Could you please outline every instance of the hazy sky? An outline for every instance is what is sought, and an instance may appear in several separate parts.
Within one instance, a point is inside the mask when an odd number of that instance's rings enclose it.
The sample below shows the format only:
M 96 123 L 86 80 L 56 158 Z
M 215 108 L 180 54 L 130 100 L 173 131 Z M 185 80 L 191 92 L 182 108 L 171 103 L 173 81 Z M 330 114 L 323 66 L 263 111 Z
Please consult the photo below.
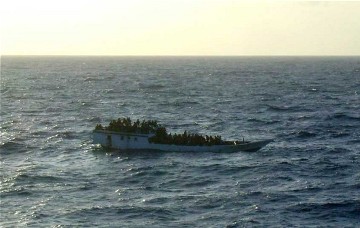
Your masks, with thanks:
M 328 1 L 324 2 L 302 1 L 252 1 L 230 0 L 55 0 L 9 0 L 0 2 L 1 54 L 52 55 L 360 55 L 360 2 Z

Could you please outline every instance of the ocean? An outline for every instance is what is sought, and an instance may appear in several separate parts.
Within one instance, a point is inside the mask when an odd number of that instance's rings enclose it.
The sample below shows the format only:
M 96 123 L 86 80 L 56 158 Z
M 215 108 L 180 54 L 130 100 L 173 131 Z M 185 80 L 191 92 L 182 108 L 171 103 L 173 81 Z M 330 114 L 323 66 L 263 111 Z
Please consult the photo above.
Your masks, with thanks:
M 360 227 L 360 57 L 148 57 L 26 56 L 1 56 L 1 110 L 0 173 L 1 177 L 0 198 L 0 227 L 246 227 Z M 191 153 L 142 151 L 136 152 L 106 150 L 92 143 L 92 131 L 97 123 L 105 124 L 120 117 L 157 120 L 173 133 L 187 132 L 221 136 L 225 139 L 256 140 L 274 138 L 273 142 L 257 152 L 217 153 Z

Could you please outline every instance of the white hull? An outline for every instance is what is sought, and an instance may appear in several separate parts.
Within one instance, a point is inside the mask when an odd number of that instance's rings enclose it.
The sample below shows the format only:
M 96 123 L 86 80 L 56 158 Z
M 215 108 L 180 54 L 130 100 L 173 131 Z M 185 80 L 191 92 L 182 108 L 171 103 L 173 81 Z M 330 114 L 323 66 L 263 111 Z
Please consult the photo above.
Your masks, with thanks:
M 155 150 L 162 151 L 185 152 L 227 152 L 250 151 L 256 151 L 267 145 L 269 143 L 274 140 L 265 140 L 240 144 L 228 145 L 197 146 L 179 145 L 159 144 L 153 143 L 149 143 L 148 138 L 152 136 L 147 134 L 138 134 L 115 132 L 99 130 L 95 130 L 93 133 L 93 140 L 94 144 L 99 144 L 105 147 L 122 150 Z

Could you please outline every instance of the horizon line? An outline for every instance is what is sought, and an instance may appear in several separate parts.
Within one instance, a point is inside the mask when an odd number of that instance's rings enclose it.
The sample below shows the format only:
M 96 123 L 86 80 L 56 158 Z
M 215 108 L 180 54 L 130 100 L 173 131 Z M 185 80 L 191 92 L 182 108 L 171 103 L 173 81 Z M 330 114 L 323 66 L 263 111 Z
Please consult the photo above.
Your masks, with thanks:
M 305 55 L 299 54 L 301 55 L 107 55 L 87 54 L 89 55 L 83 54 L 4 54 L 6 55 L 0 54 L 0 57 L 360 57 L 360 54 L 356 55 Z

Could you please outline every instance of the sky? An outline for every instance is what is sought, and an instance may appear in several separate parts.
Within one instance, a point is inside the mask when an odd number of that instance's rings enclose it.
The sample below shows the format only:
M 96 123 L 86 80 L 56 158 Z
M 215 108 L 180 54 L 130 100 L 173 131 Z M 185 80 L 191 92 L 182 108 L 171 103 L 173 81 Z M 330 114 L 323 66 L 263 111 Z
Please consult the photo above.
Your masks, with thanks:
M 9 0 L 0 2 L 0 55 L 221 55 L 345 55 L 360 55 L 360 1 L 326 1 L 318 2 L 314 1 L 228 0 L 52 0 Z

